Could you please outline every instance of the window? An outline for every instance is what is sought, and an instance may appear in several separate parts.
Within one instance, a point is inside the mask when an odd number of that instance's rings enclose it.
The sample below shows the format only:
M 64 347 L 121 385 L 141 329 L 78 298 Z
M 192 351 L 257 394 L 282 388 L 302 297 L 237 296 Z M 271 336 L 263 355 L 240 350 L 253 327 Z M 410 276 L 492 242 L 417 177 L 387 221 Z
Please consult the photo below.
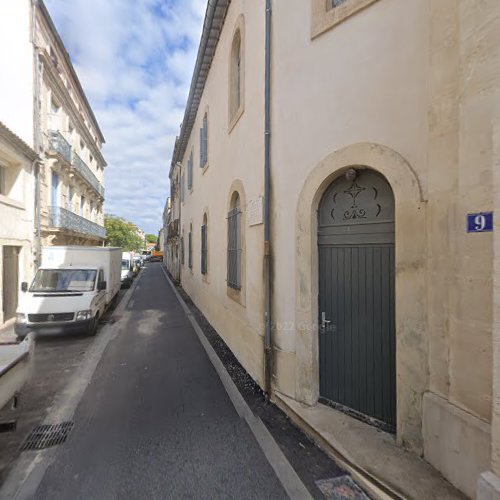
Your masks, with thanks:
M 205 213 L 203 220 L 203 224 L 201 227 L 201 273 L 206 276 L 207 272 L 207 216 Z
M 237 290 L 241 289 L 241 255 L 242 251 L 241 244 L 241 215 L 240 198 L 238 193 L 234 193 L 231 205 L 231 209 L 228 214 L 228 237 L 227 260 L 227 282 L 228 286 Z
M 331 8 L 333 8 L 337 7 L 342 4 L 346 2 L 348 0 L 330 0 L 331 6 Z
M 181 182 L 180 191 L 180 200 L 183 204 L 184 200 L 185 194 L 185 181 L 184 174 L 181 175 L 180 184 Z
M 80 216 L 84 216 L 85 198 L 84 196 L 81 196 L 80 205 Z
M 71 211 L 72 211 L 72 203 L 74 194 L 74 190 L 72 186 L 69 186 L 68 191 L 67 209 Z
M 311 37 L 314 38 L 329 30 L 340 23 L 369 6 L 378 0 L 311 0 L 312 7 L 311 26 Z
M 192 190 L 193 186 L 193 153 L 192 151 L 189 159 L 188 162 L 188 190 Z
M 60 112 L 61 108 L 59 104 L 57 103 L 52 99 L 51 98 L 50 106 L 49 127 L 50 130 L 59 130 L 60 128 Z
M 7 187 L 6 176 L 7 172 L 5 167 L 1 166 L 0 167 L 0 195 L 4 195 L 7 196 Z
M 52 177 L 51 182 L 52 180 L 51 199 L 51 205 L 55 207 L 56 206 L 58 206 L 59 198 L 59 177 L 57 173 L 53 171 L 52 173 Z
M 206 112 L 203 118 L 203 125 L 200 131 L 200 167 L 203 168 L 208 164 L 208 117 Z
M 229 101 L 230 123 L 234 124 L 237 120 L 242 110 L 243 86 L 243 70 L 242 47 L 242 40 L 240 27 L 238 28 L 234 36 L 231 50 L 230 61 L 230 76 Z
M 192 257 L 192 227 L 190 224 L 190 229 L 188 235 L 188 265 L 191 270 L 193 266 Z
M 185 256 L 184 245 L 184 239 L 182 235 L 180 242 L 181 263 L 182 266 L 186 265 L 185 264 L 185 259 L 184 254 Z

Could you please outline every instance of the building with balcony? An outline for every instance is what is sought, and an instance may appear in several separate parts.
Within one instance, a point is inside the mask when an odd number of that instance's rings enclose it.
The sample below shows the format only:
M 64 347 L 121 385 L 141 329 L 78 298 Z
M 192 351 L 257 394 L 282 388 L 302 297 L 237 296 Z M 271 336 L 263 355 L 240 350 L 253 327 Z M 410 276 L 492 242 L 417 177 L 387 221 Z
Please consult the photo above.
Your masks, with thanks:
M 42 243 L 46 245 L 102 245 L 105 237 L 103 207 L 104 199 L 104 170 L 106 163 L 101 152 L 104 138 L 74 69 L 68 54 L 43 2 L 39 1 L 34 4 L 35 13 L 34 46 L 37 65 L 35 75 L 36 102 L 39 107 L 34 113 L 35 119 L 34 127 L 35 143 L 43 160 L 39 181 L 39 203 Z

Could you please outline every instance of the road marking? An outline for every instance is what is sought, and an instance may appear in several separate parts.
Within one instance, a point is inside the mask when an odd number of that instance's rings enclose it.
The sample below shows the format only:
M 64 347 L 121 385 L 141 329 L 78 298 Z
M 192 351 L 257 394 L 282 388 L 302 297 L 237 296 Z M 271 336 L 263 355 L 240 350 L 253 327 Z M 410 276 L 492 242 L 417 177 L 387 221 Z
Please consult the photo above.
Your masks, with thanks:
M 246 421 L 264 454 L 277 476 L 286 492 L 291 499 L 304 500 L 312 499 L 311 495 L 301 480 L 260 418 L 253 413 L 231 378 L 222 362 L 204 334 L 196 319 L 168 276 L 162 264 L 161 269 L 195 331 L 208 356 L 219 376 L 223 385 L 238 414 Z

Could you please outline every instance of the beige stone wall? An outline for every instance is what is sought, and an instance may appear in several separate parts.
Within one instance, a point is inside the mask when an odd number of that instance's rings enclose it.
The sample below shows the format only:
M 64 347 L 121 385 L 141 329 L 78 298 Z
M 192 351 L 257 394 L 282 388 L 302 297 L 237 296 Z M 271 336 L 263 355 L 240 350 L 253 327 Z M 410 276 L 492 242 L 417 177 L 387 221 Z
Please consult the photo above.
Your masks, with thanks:
M 361 8 L 347 9 L 343 20 L 330 13 L 321 21 L 321 0 L 273 1 L 272 76 L 272 200 L 273 314 L 275 354 L 275 389 L 308 405 L 315 405 L 319 396 L 317 343 L 318 283 L 316 212 L 321 196 L 331 182 L 351 166 L 362 165 L 382 172 L 393 188 L 396 206 L 397 442 L 425 457 L 463 491 L 473 497 L 477 472 L 488 467 L 488 444 L 492 405 L 493 235 L 466 233 L 466 213 L 493 210 L 494 125 L 498 120 L 498 89 L 500 78 L 500 4 L 494 0 L 404 0 L 352 1 Z M 181 208 L 185 252 L 189 225 L 193 224 L 193 272 L 187 268 L 187 252 L 182 273 L 183 286 L 256 380 L 262 381 L 263 241 L 262 226 L 245 226 L 245 281 L 243 306 L 228 296 L 226 284 L 227 207 L 233 182 L 243 186 L 246 203 L 263 194 L 264 2 L 232 1 L 183 164 L 194 149 L 194 188 Z M 228 130 L 228 69 L 231 39 L 239 15 L 245 19 L 245 112 L 229 134 Z M 200 225 L 205 210 L 209 221 L 209 274 L 204 280 L 200 273 Z M 209 168 L 199 169 L 199 130 L 204 111 L 209 110 Z
M 262 339 L 263 295 L 263 225 L 250 226 L 246 223 L 244 229 L 244 282 L 239 301 L 234 299 L 226 284 L 227 216 L 232 189 L 238 184 L 245 214 L 249 202 L 263 195 L 263 166 L 264 144 L 263 123 L 264 99 L 264 2 L 236 0 L 231 2 L 224 28 L 210 72 L 188 147 L 182 163 L 185 183 L 185 201 L 181 206 L 185 256 L 181 274 L 183 286 L 253 377 L 262 383 L 263 371 L 262 361 L 263 349 Z M 243 45 L 245 66 L 244 111 L 230 130 L 228 90 L 229 58 L 234 30 L 239 23 L 244 23 Z M 199 133 L 205 111 L 208 112 L 209 132 L 208 167 L 199 168 Z M 201 227 L 205 211 L 208 217 L 208 273 L 204 278 L 201 274 Z M 188 233 L 190 223 L 193 228 L 193 270 L 188 269 Z M 187 163 L 192 150 L 194 160 L 192 193 L 187 188 Z

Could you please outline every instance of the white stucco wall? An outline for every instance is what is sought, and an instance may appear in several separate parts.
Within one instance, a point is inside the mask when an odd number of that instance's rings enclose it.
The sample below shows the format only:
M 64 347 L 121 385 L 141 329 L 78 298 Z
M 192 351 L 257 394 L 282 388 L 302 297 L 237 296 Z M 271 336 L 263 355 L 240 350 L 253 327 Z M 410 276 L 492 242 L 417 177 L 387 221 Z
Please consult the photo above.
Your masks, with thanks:
M 33 147 L 34 132 L 33 127 L 33 99 L 34 71 L 33 48 L 30 38 L 31 20 L 31 0 L 0 1 L 0 18 L 2 22 L 2 28 L 0 32 L 0 65 L 2 77 L 0 79 L 0 120 L 29 145 Z

